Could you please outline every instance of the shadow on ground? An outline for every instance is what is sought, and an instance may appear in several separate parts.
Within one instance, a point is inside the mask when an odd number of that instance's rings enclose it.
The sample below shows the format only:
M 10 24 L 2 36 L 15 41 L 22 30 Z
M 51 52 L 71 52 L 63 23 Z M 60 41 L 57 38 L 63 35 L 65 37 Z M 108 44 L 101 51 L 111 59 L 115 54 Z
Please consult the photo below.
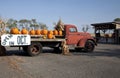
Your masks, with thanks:
M 29 56 L 26 51 L 25 53 L 23 50 L 9 50 L 5 53 L 7 53 L 7 56 L 15 55 L 20 56 Z M 56 52 L 52 49 L 43 49 L 42 53 L 49 53 L 60 54 L 60 51 Z
M 102 56 L 115 57 L 120 58 L 120 49 L 111 49 L 113 50 L 109 49 L 100 49 L 100 51 L 98 50 L 96 50 L 93 52 L 88 53 L 90 52 L 77 52 L 74 50 L 70 50 L 70 52 L 74 55 L 78 55 L 91 56 Z
M 112 48 L 114 49 L 104 48 L 105 49 L 100 48 L 96 48 L 94 52 L 88 53 L 90 52 L 82 52 L 84 51 L 79 52 L 73 49 L 70 49 L 70 52 L 74 55 L 79 56 L 77 55 L 88 56 L 92 56 L 90 57 L 97 56 L 105 56 L 112 57 L 116 57 L 120 58 L 120 49 L 116 49 Z M 20 56 L 28 56 L 28 54 L 22 50 L 8 50 L 7 52 L 7 56 L 15 55 Z M 55 50 L 48 48 L 50 49 L 43 49 L 43 52 L 41 53 L 50 53 L 59 54 L 62 52 L 58 51 L 53 51 Z

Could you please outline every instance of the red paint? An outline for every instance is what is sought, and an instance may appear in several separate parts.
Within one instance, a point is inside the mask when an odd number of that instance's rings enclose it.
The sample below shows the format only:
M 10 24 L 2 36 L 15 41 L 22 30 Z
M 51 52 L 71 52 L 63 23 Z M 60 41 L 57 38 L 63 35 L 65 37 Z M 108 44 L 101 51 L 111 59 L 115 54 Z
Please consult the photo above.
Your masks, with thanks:
M 67 45 L 75 45 L 80 47 L 84 47 L 85 44 L 87 40 L 93 40 L 91 41 L 95 42 L 94 38 L 88 33 L 86 32 L 78 32 L 77 27 L 73 25 L 72 25 L 68 24 L 70 25 L 65 25 L 65 36 L 67 40 L 66 39 Z

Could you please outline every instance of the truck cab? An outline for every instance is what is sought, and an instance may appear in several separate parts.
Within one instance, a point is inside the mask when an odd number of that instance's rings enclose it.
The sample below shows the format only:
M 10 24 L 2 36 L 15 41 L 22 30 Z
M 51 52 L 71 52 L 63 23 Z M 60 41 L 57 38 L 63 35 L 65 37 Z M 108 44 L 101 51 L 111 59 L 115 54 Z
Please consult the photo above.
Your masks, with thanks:
M 75 49 L 79 50 L 83 49 L 88 52 L 92 52 L 94 50 L 95 46 L 96 45 L 97 45 L 95 40 L 89 33 L 85 32 L 78 32 L 77 27 L 74 25 L 67 24 L 63 27 L 65 27 L 65 36 L 67 45 L 71 45 L 75 47 Z

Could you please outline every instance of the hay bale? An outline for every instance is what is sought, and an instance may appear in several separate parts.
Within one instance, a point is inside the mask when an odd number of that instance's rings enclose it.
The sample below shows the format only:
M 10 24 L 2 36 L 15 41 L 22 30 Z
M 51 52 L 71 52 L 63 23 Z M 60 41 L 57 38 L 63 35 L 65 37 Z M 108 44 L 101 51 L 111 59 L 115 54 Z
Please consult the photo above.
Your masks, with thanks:
M 63 41 L 62 44 L 62 54 L 65 55 L 70 55 L 69 49 L 67 44 L 66 46 L 66 41 Z

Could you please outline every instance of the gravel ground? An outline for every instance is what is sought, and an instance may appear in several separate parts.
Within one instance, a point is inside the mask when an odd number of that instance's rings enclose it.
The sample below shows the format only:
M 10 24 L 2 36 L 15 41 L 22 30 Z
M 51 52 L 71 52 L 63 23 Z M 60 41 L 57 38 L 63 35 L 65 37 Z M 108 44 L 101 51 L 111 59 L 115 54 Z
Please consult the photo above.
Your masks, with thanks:
M 0 78 L 120 78 L 120 45 L 102 44 L 98 44 L 98 45 L 95 49 L 94 53 L 75 52 L 74 50 L 70 50 L 72 54 L 73 55 L 67 56 L 66 56 L 59 54 L 52 53 L 52 51 L 51 49 L 47 50 L 44 50 L 44 53 L 40 54 L 39 56 L 31 57 L 27 56 L 25 52 L 16 50 L 19 48 L 11 48 L 7 47 L 8 53 L 7 51 L 7 56 L 0 57 Z

